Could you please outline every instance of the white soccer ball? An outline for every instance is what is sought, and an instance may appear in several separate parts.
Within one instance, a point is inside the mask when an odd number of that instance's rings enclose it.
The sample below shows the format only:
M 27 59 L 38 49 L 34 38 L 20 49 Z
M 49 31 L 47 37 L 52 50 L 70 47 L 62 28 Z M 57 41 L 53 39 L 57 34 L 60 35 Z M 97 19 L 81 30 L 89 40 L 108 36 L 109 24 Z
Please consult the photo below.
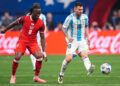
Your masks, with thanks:
M 104 74 L 109 74 L 110 73 L 112 68 L 111 69 L 111 65 L 107 63 L 103 63 L 100 67 L 101 72 Z

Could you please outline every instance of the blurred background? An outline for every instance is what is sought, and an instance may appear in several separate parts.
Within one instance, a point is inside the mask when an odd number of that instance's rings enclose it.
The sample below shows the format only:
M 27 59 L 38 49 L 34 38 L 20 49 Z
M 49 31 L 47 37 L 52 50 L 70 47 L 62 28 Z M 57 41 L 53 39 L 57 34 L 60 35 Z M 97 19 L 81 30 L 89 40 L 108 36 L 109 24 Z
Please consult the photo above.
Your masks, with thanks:
M 33 3 L 36 2 L 40 3 L 43 15 L 44 13 L 46 17 L 47 27 L 46 35 L 47 43 L 47 53 L 50 54 L 65 54 L 66 46 L 66 45 L 63 34 L 61 32 L 62 25 L 65 19 L 73 10 L 74 3 L 79 1 L 83 4 L 84 8 L 84 13 L 86 13 L 89 17 L 89 25 L 91 42 L 90 45 L 90 53 L 97 54 L 103 53 L 108 54 L 120 54 L 120 0 L 1 0 L 0 3 L 0 30 L 4 29 L 6 26 L 17 18 L 23 15 L 27 14 Z M 3 35 L 2 33 L 0 36 L 0 54 L 4 54 L 6 53 L 13 54 L 16 43 L 18 39 L 19 29 L 20 31 L 21 26 L 16 26 L 15 29 L 9 32 L 9 31 L 5 34 Z M 58 50 L 58 46 L 62 46 L 59 48 Z

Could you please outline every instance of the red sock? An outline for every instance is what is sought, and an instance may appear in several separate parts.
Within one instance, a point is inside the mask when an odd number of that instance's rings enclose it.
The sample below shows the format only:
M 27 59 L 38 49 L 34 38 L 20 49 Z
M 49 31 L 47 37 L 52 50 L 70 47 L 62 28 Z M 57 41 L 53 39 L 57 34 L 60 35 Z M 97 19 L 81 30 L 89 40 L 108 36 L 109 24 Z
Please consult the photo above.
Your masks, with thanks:
M 42 61 L 37 61 L 36 59 L 36 65 L 35 76 L 38 76 L 41 68 L 42 66 Z
M 18 68 L 18 63 L 13 61 L 12 66 L 12 75 L 15 75 L 16 74 L 17 66 Z

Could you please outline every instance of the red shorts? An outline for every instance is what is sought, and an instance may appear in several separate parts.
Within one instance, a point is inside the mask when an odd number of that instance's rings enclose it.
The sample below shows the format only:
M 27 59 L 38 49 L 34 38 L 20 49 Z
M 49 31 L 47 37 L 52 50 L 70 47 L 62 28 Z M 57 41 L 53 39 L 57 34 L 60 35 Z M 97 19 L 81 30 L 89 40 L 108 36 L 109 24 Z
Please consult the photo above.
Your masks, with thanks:
M 15 51 L 18 52 L 24 53 L 27 48 L 28 50 L 31 54 L 33 54 L 37 51 L 40 51 L 40 48 L 37 42 L 28 42 L 19 40 L 17 44 L 16 49 Z

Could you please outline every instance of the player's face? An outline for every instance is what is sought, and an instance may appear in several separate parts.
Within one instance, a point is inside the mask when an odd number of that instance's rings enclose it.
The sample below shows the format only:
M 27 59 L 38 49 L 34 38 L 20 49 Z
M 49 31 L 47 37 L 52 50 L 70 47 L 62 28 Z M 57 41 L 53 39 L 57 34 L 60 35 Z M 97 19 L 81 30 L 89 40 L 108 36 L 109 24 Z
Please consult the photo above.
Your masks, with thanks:
M 41 10 L 40 12 L 40 9 L 34 9 L 32 15 L 33 20 L 37 20 L 39 18 Z
M 83 12 L 83 6 L 78 6 L 74 8 L 74 10 L 77 16 L 80 16 Z

